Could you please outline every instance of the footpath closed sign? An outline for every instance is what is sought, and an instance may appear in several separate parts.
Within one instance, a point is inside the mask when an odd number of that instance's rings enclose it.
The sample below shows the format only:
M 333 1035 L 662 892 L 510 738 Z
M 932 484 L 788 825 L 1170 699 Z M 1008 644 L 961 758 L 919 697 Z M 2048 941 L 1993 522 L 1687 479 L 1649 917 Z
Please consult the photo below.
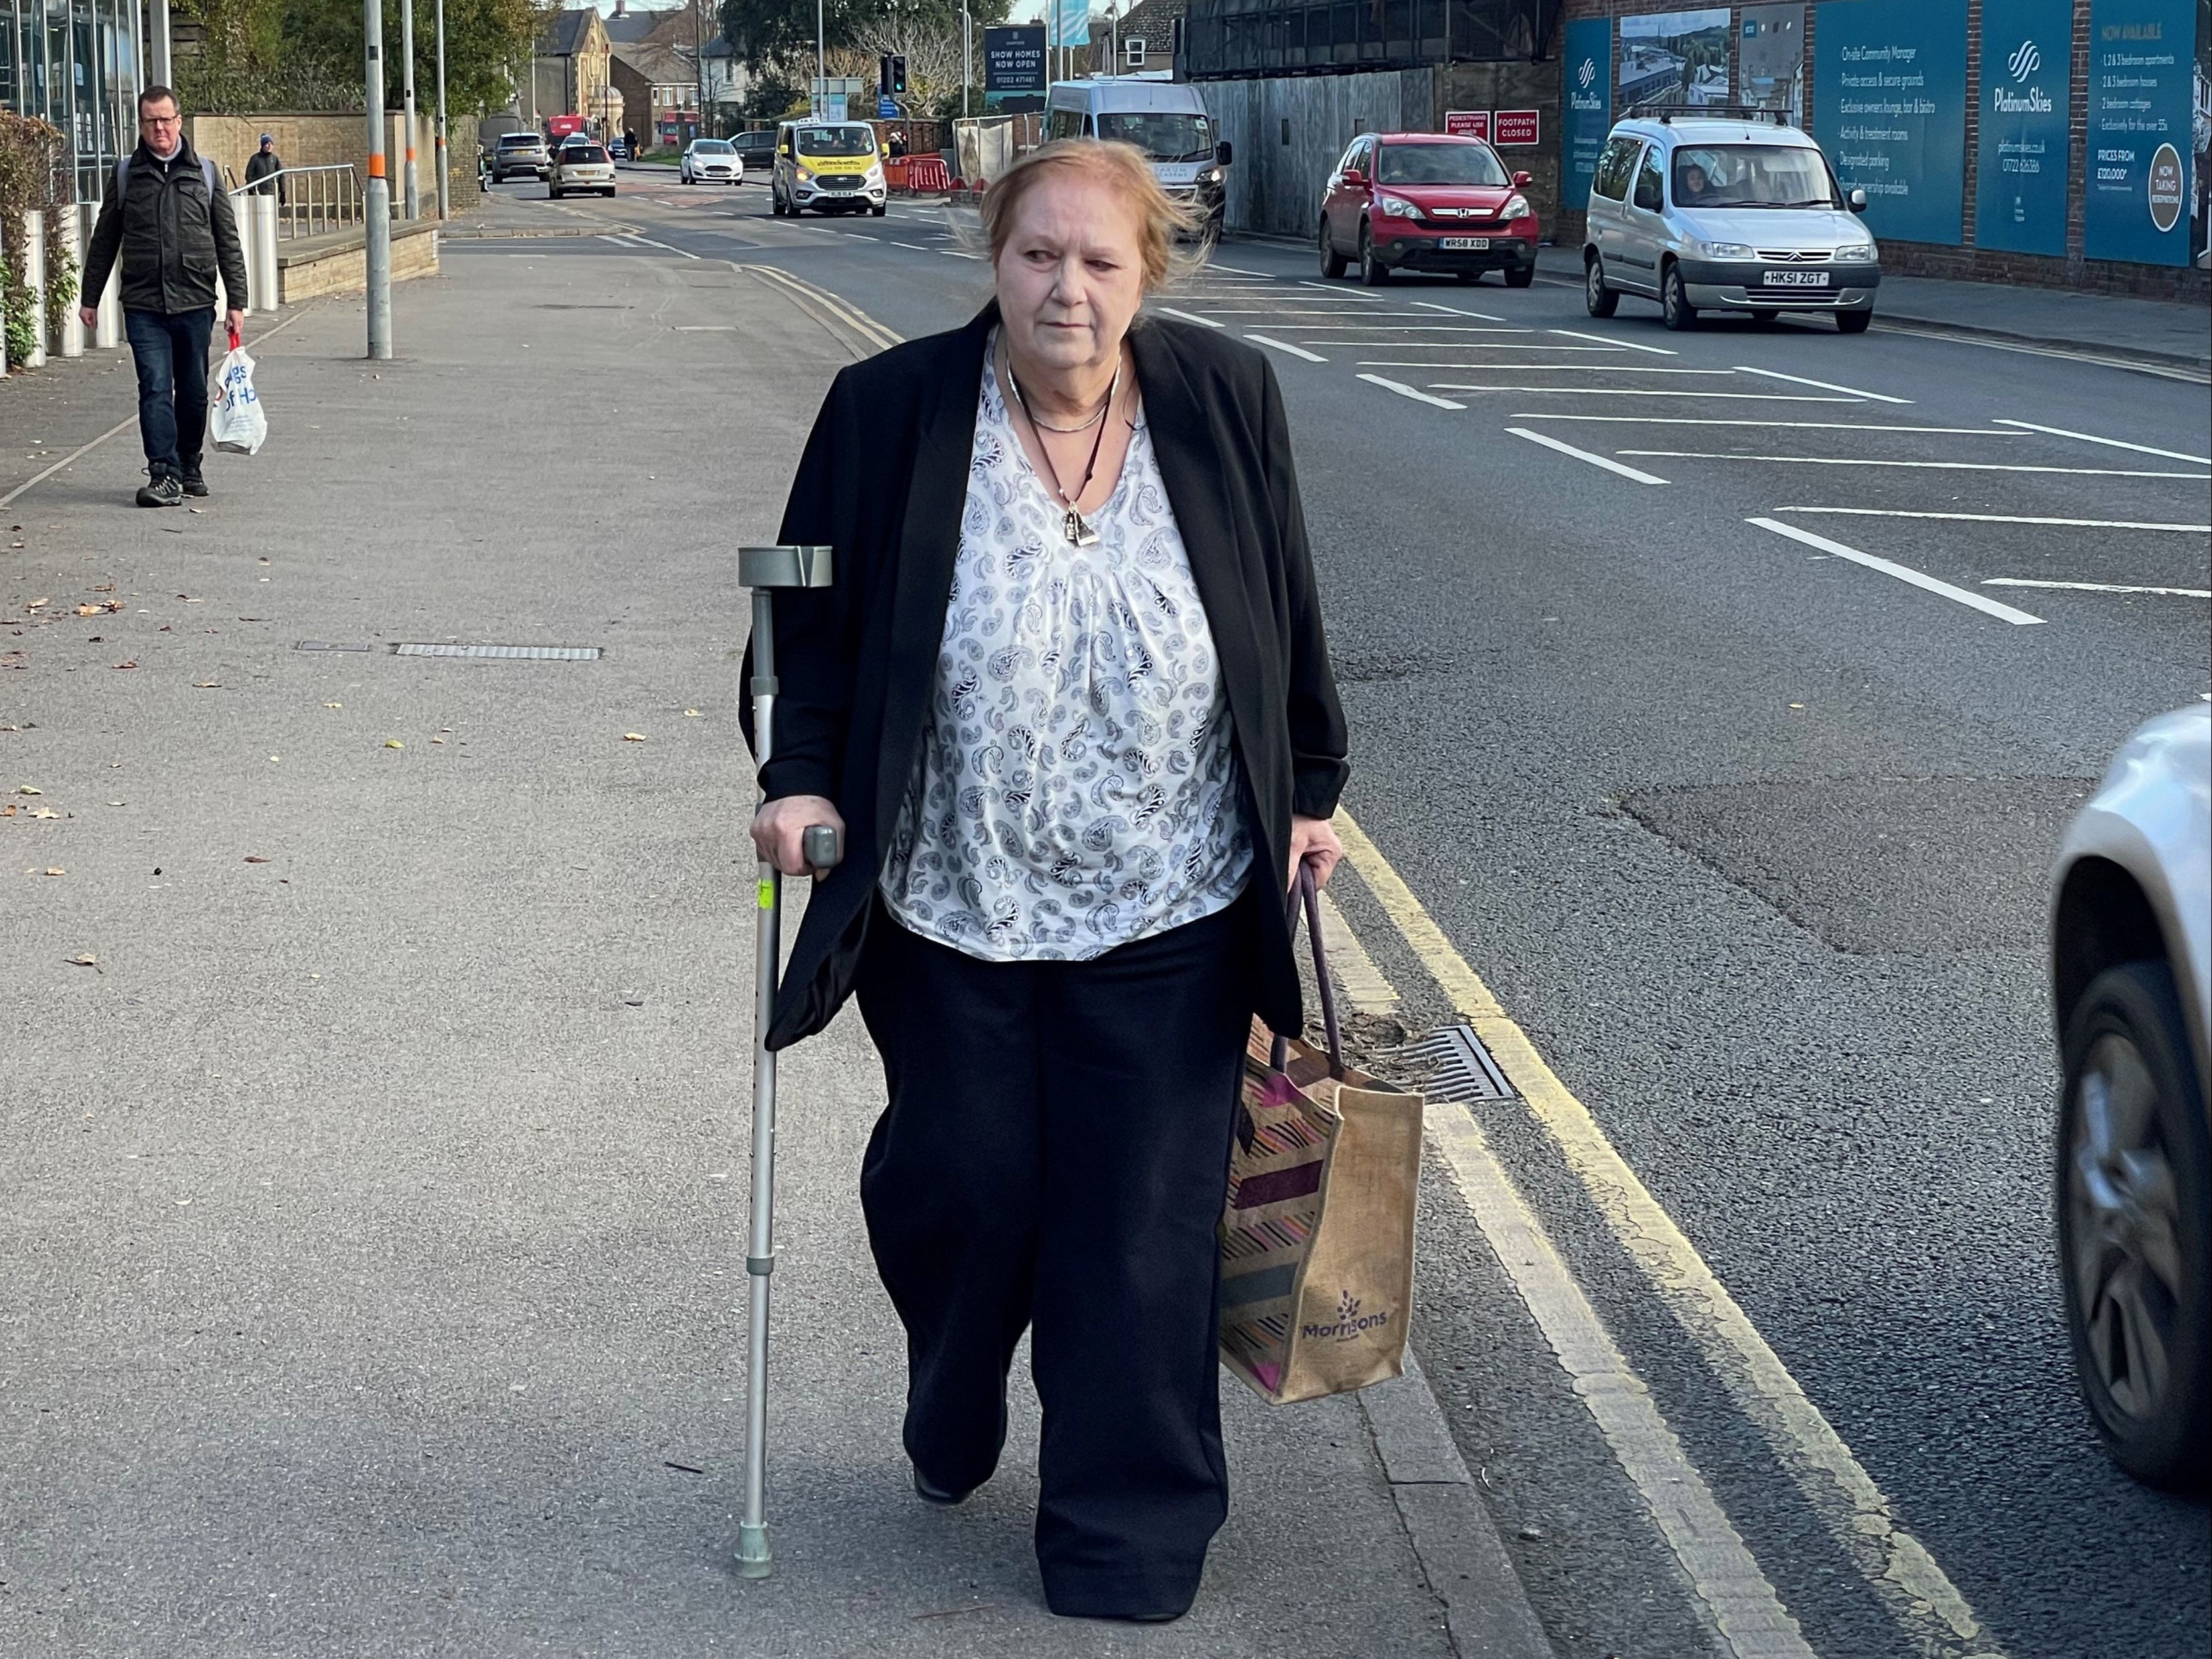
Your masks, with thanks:
M 1983 0 L 1976 227 L 1976 242 L 1979 247 L 2061 257 L 2066 252 L 2072 0 Z
M 2191 259 L 2191 85 L 2196 65 L 2197 0 L 2093 0 L 2090 17 L 2083 252 L 2091 258 L 2185 266 Z
M 1596 161 L 1610 131 L 1613 42 L 1611 19 L 1601 17 L 1568 21 L 1565 27 L 1562 57 L 1564 139 L 1563 207 L 1577 212 L 1586 210 Z
M 1830 0 L 1818 9 L 1814 74 L 1815 136 L 1834 161 L 1840 185 L 1868 192 L 1867 223 L 1878 237 L 1955 246 L 1963 239 L 1966 93 L 1966 0 Z
M 1493 143 L 1499 147 L 1524 148 L 1534 147 L 1540 144 L 1540 112 L 1536 110 L 1501 110 L 1495 112 L 1492 137 Z

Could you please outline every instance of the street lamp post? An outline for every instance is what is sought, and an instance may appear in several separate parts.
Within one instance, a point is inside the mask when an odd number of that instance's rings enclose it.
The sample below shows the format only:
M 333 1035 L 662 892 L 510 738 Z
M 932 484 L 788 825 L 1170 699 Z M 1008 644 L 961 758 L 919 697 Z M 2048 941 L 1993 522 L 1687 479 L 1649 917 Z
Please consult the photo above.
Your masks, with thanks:
M 826 66 L 825 37 L 823 21 L 823 0 L 817 0 L 817 69 L 813 97 L 810 100 L 810 109 L 815 118 L 821 118 L 823 113 L 821 105 L 825 97 Z
M 435 0 L 436 69 L 436 126 L 434 140 L 438 216 L 442 220 L 448 216 L 450 161 L 448 147 L 446 67 L 445 0 Z
M 963 115 L 964 118 L 971 114 L 970 98 L 972 82 L 972 17 L 966 0 L 962 0 L 963 76 Z
M 419 198 L 416 144 L 416 116 L 414 28 L 414 0 L 402 0 L 402 78 L 404 213 L 410 222 L 419 216 Z
M 390 183 L 387 178 L 384 69 L 381 58 L 381 0 L 364 0 L 365 82 L 368 144 L 364 191 L 365 270 L 367 296 L 367 353 L 373 361 L 392 358 L 390 276 Z

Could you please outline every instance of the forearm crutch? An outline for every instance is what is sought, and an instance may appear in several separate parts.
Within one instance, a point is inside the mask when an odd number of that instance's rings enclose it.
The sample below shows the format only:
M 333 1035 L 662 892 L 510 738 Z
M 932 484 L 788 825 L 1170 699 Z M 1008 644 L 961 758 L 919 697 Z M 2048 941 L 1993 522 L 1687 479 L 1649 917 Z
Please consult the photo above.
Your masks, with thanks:
M 765 1514 L 767 1384 L 770 1282 L 774 1262 L 773 1199 L 777 1056 L 767 1045 L 775 1012 L 780 967 L 781 874 L 764 859 L 758 864 L 756 892 L 757 943 L 748 1273 L 747 1420 L 744 1507 L 738 1553 L 738 1573 L 747 1579 L 769 1577 L 772 1564 Z M 739 548 L 739 583 L 752 591 L 752 675 L 750 682 L 756 761 L 764 767 L 772 756 L 774 708 L 778 690 L 774 640 L 774 589 L 827 587 L 833 579 L 830 547 L 781 545 Z M 804 830 L 802 854 L 817 872 L 833 868 L 842 856 L 836 831 L 829 825 L 813 825 Z

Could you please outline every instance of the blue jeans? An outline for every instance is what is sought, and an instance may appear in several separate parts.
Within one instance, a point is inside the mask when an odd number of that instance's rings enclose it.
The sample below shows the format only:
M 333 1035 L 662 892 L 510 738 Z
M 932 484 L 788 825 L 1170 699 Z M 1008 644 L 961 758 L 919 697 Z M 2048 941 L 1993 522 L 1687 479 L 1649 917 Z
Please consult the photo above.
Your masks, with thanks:
M 198 473 L 209 411 L 208 351 L 216 313 L 210 307 L 176 314 L 126 308 L 124 317 L 139 383 L 139 425 L 150 475 Z

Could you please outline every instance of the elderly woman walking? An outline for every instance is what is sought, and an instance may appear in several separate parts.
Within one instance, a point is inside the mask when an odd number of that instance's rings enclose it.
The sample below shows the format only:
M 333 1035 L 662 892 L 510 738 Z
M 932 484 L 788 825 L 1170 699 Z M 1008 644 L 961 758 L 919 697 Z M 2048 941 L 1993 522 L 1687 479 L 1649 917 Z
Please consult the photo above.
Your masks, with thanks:
M 754 841 L 782 871 L 800 874 L 805 828 L 839 824 L 848 855 L 817 888 L 797 939 L 769 1042 L 781 1048 L 822 1029 L 852 990 L 883 1056 L 890 1095 L 860 1176 L 871 1244 L 910 1346 L 904 1443 L 923 1499 L 952 1505 L 991 1477 L 1004 1444 L 1010 1361 L 1025 1328 L 1043 1417 L 1036 1543 L 1048 1603 L 1057 1613 L 1156 1622 L 1187 1610 L 1228 1504 L 1217 1393 L 1217 1225 L 1250 1018 L 1294 1031 L 1303 1018 L 1283 896 L 1301 862 L 1325 880 L 1341 851 L 1328 824 L 1348 769 L 1279 387 L 1258 352 L 1206 329 L 1139 315 L 1185 222 L 1133 149 L 1080 140 L 1047 145 L 1007 172 L 984 199 L 997 297 L 965 328 L 908 343 L 842 373 L 818 416 L 789 499 L 781 538 L 836 547 L 836 586 L 775 595 L 781 693 Z

